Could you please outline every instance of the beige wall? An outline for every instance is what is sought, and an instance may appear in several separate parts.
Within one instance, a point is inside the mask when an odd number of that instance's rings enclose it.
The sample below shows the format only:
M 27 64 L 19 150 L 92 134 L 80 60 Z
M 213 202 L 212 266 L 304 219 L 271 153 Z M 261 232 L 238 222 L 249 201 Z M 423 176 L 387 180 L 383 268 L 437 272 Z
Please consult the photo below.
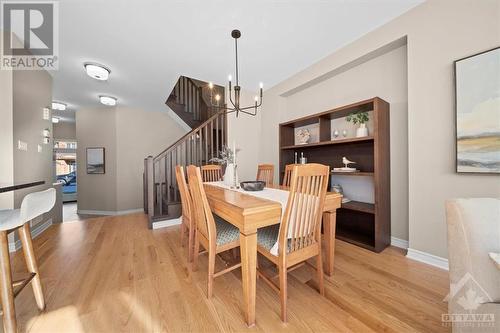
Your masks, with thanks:
M 228 143 L 231 148 L 234 142 L 236 142 L 237 150 L 240 149 L 237 155 L 238 175 L 240 181 L 244 181 L 255 180 L 257 171 L 258 161 L 258 156 L 260 144 L 261 115 L 259 111 L 255 117 L 244 114 L 240 114 L 237 119 L 235 113 L 229 114 L 227 119 L 228 125 Z M 255 93 L 249 91 L 241 90 L 241 106 L 246 106 L 253 105 Z
M 43 180 L 46 185 L 0 194 L 0 209 L 6 209 L 19 208 L 22 200 L 26 194 L 44 189 L 52 186 L 54 177 L 52 155 L 52 144 L 43 144 L 43 130 L 48 128 L 52 134 L 52 124 L 50 120 L 43 120 L 43 108 L 51 105 L 52 95 L 52 78 L 46 70 L 0 70 L 0 182 L 7 183 L 16 183 Z M 27 151 L 18 150 L 18 139 L 28 144 Z M 19 45 L 19 39 L 13 34 L 13 41 Z M 40 153 L 38 149 L 38 144 L 42 148 Z
M 53 135 L 54 139 L 75 140 L 76 140 L 76 123 L 74 122 L 61 122 L 53 124 L 53 131 L 54 131 Z
M 50 120 L 43 120 L 43 108 L 50 105 L 52 98 L 52 77 L 44 70 L 11 71 L 5 70 L 0 70 L 0 182 L 8 184 L 41 180 L 46 181 L 44 185 L 0 194 L 0 209 L 8 209 L 19 208 L 23 199 L 26 194 L 52 187 L 53 179 L 52 144 L 43 144 L 43 130 L 47 127 L 52 133 L 52 124 Z M 54 217 L 59 211 L 55 210 L 31 222 L 33 227 Z M 16 147 L 19 139 L 27 144 L 27 151 L 21 151 Z M 10 233 L 9 237 L 10 247 L 18 239 L 17 233 Z M 40 153 L 38 149 L 38 144 L 42 148 Z
M 78 210 L 114 212 L 138 209 L 143 206 L 142 195 L 142 178 L 144 158 L 149 155 L 155 155 L 182 136 L 186 132 L 165 113 L 160 113 L 119 107 L 113 108 L 80 109 L 76 113 L 76 132 L 78 144 L 77 155 L 78 181 Z M 87 175 L 86 170 L 86 147 L 106 147 L 106 173 L 102 175 Z
M 408 74 L 408 153 L 409 165 L 408 172 L 409 244 L 410 248 L 447 258 L 444 202 L 447 198 L 460 197 L 500 197 L 499 176 L 479 175 L 459 175 L 455 173 L 455 132 L 453 69 L 453 61 L 500 45 L 500 3 L 496 0 L 471 1 L 467 0 L 430 0 L 375 30 L 265 92 L 265 107 L 262 114 L 261 148 L 258 160 L 277 163 L 278 123 L 287 116 L 287 102 L 285 96 L 297 93 L 328 78 L 357 63 L 371 53 L 407 35 Z M 354 101 L 358 96 L 344 96 L 344 101 Z M 386 76 L 381 76 L 379 82 L 387 82 Z
M 48 144 L 43 144 L 43 130 L 48 129 L 52 133 L 52 121 L 43 119 L 43 108 L 51 105 L 52 95 L 52 78 L 48 72 L 43 70 L 21 70 L 13 72 L 13 107 L 14 181 L 19 182 L 38 180 L 45 180 L 45 186 L 30 188 L 23 190 L 18 190 L 14 192 L 14 206 L 19 207 L 24 196 L 30 192 L 42 190 L 51 187 L 54 180 L 54 174 L 52 145 L 52 141 Z M 23 151 L 17 149 L 18 140 L 25 141 L 28 145 L 28 151 Z M 38 152 L 38 146 L 43 150 Z
M 78 206 L 78 210 L 117 211 L 116 179 L 117 175 L 116 166 L 116 119 L 116 108 L 92 108 L 78 110 L 76 114 L 77 159 L 77 178 L 78 190 L 77 194 Z M 91 147 L 105 147 L 105 174 L 87 174 L 86 169 L 86 148 Z
M 13 151 L 14 147 L 13 138 L 13 114 L 12 110 L 13 106 L 13 96 L 12 71 L 6 70 L 0 70 L 0 152 L 0 183 L 8 184 L 14 182 L 14 155 Z M 14 208 L 14 196 L 13 192 L 8 192 L 6 193 L 0 193 L 0 209 L 10 209 Z
M 149 112 L 141 110 L 124 108 L 120 108 L 117 112 L 116 122 L 117 124 L 117 158 L 118 162 L 117 175 L 117 210 L 123 210 L 143 208 L 143 180 L 144 158 L 150 155 L 155 156 L 185 134 L 185 130 L 180 127 L 166 112 Z
M 324 111 L 335 107 L 370 98 L 377 96 L 391 103 L 391 201 L 391 227 L 393 236 L 408 241 L 408 139 L 407 124 L 408 120 L 407 107 L 407 76 L 406 45 L 380 55 L 353 68 L 291 95 L 285 97 L 286 109 L 282 114 L 280 122 L 298 118 L 313 113 Z M 355 200 L 363 200 L 354 196 L 356 191 L 368 192 L 373 193 L 373 183 L 370 177 L 357 178 L 347 177 L 336 177 L 331 180 L 342 185 L 348 197 Z M 341 133 L 343 129 L 347 129 L 350 136 L 355 136 L 355 127 L 341 119 L 332 125 L 332 131 L 336 128 Z M 351 188 L 356 189 L 353 193 L 349 193 Z M 372 195 L 367 195 L 368 200 L 372 199 Z M 342 165 L 333 165 L 330 167 L 338 167 Z

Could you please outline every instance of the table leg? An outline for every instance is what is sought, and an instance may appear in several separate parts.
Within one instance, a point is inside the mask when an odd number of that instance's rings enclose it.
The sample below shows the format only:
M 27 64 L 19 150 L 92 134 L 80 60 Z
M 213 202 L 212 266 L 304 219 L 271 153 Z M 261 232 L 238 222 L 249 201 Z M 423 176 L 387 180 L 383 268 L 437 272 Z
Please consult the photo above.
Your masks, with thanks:
M 256 288 L 256 273 L 257 251 L 257 235 L 256 232 L 247 234 L 240 233 L 240 245 L 242 269 L 242 277 L 243 293 L 245 308 L 246 324 L 251 327 L 255 325 L 255 310 Z
M 334 265 L 335 239 L 336 225 L 336 211 L 330 211 L 328 212 L 324 212 L 323 215 L 324 238 L 325 242 L 325 255 L 326 261 L 324 269 L 325 274 L 329 276 L 333 275 Z

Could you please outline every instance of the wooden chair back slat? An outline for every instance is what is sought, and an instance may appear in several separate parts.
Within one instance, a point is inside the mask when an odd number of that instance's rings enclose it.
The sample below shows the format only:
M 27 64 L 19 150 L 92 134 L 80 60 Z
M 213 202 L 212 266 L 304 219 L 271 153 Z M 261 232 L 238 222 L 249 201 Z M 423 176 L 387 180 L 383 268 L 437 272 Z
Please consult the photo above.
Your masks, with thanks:
M 201 167 L 201 173 L 203 182 L 212 182 L 221 181 L 222 179 L 222 167 L 219 165 L 204 165 L 202 166 Z
M 181 200 L 183 223 L 189 222 L 189 227 L 191 227 L 190 223 L 192 219 L 191 216 L 192 204 L 192 200 L 186 180 L 183 166 L 177 165 L 175 169 L 176 178 L 181 198 Z
M 197 229 L 202 235 L 210 241 L 208 242 L 215 244 L 216 234 L 216 229 L 214 219 L 204 190 L 202 176 L 199 168 L 191 164 L 187 169 L 189 186 L 191 193 L 193 205 L 192 206 L 192 215 L 195 221 Z
M 282 185 L 285 186 L 290 186 L 291 178 L 292 171 L 294 166 L 299 165 L 301 164 L 289 164 L 285 166 L 285 172 Z
M 259 181 L 264 181 L 266 184 L 266 186 L 270 186 L 273 185 L 274 171 L 274 165 L 272 164 L 261 164 L 257 166 L 259 167 L 258 168 L 256 180 Z
M 328 184 L 329 167 L 319 164 L 307 164 L 305 165 L 295 165 L 292 170 L 290 190 L 290 193 L 283 220 L 280 226 L 279 239 L 279 250 L 280 254 L 285 252 L 290 241 L 290 252 L 296 251 L 312 245 L 320 241 L 320 233 L 322 213 L 325 198 Z

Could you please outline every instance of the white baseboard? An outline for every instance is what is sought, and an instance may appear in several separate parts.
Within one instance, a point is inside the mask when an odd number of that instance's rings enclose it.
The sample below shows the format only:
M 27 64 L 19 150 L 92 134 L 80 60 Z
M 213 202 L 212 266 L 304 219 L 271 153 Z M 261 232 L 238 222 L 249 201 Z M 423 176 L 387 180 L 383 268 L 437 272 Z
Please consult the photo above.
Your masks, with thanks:
M 46 221 L 42 223 L 37 224 L 31 231 L 32 238 L 36 238 L 38 236 L 51 226 L 53 222 L 51 218 Z M 21 248 L 22 247 L 21 242 L 19 239 L 14 242 L 9 242 L 9 252 L 15 252 Z
M 125 215 L 140 212 L 144 212 L 143 208 L 137 208 L 139 209 L 134 209 L 118 211 L 111 211 L 91 210 L 77 210 L 77 214 L 92 215 L 115 216 L 121 215 Z
M 437 256 L 421 251 L 409 248 L 406 257 L 414 260 L 446 270 L 450 269 L 449 268 L 447 259 Z
M 156 229 L 168 227 L 181 224 L 182 222 L 181 218 L 176 218 L 178 219 L 174 219 L 158 221 L 153 222 L 152 229 L 154 230 Z
M 391 236 L 391 245 L 399 248 L 408 249 L 409 245 L 409 242 L 406 240 L 401 239 L 394 237 Z

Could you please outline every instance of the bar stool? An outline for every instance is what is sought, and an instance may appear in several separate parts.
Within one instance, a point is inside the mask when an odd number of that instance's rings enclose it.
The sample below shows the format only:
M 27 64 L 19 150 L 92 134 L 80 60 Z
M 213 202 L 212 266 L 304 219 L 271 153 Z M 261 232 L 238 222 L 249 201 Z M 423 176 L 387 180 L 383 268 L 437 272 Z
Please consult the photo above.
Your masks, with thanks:
M 17 332 L 17 327 L 15 311 L 14 299 L 27 284 L 31 282 L 37 305 L 40 310 L 44 310 L 45 304 L 41 282 L 35 256 L 33 250 L 30 226 L 30 221 L 38 217 L 51 210 L 55 203 L 56 197 L 56 190 L 52 188 L 47 190 L 28 194 L 24 197 L 20 209 L 6 210 L 0 210 L 0 295 L 3 313 L 3 322 L 4 332 Z M 12 277 L 9 253 L 8 240 L 8 234 L 19 229 L 19 236 L 22 244 L 26 265 L 30 274 L 28 278 L 18 281 L 12 281 Z

